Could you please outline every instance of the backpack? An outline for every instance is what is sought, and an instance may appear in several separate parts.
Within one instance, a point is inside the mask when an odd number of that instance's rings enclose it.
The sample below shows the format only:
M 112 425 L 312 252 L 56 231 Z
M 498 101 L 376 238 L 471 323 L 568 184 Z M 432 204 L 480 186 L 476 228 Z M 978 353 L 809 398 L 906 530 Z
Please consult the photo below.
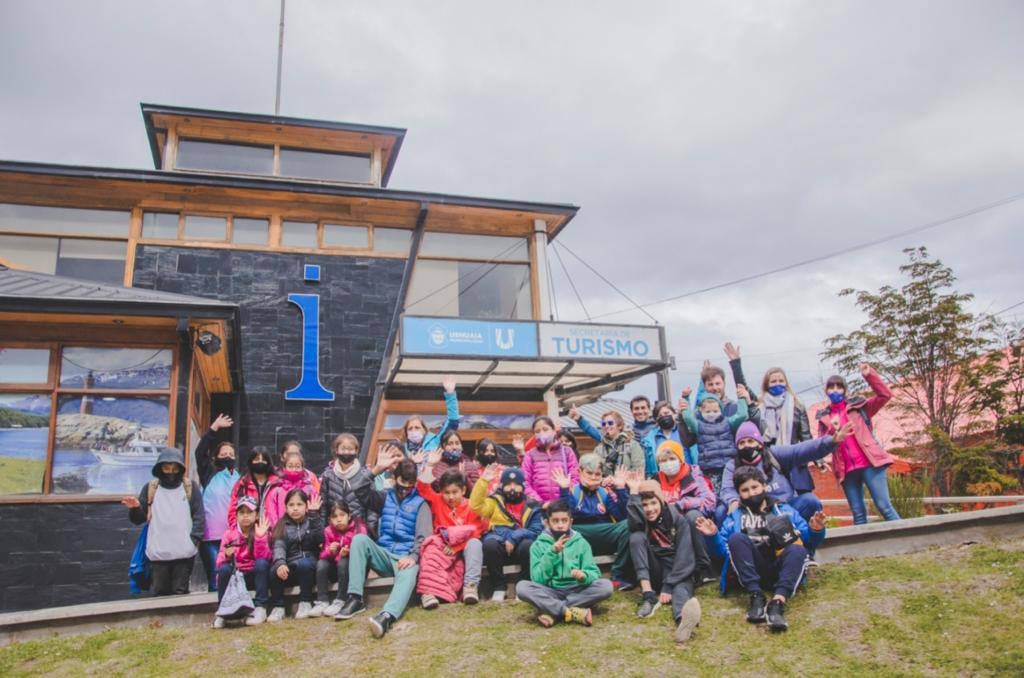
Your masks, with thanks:
M 151 518 L 152 506 L 155 494 L 159 486 L 159 479 L 152 479 L 147 486 L 147 523 Z M 192 491 L 192 481 L 188 476 L 181 478 L 184 485 L 186 500 L 191 503 Z
M 607 507 L 609 499 L 609 494 L 603 486 L 599 486 L 596 493 L 599 504 L 599 512 L 608 516 L 612 523 L 616 522 L 615 518 L 608 512 Z M 574 511 L 578 511 L 582 505 L 583 497 L 582 487 L 579 485 L 574 485 L 570 492 L 574 506 Z

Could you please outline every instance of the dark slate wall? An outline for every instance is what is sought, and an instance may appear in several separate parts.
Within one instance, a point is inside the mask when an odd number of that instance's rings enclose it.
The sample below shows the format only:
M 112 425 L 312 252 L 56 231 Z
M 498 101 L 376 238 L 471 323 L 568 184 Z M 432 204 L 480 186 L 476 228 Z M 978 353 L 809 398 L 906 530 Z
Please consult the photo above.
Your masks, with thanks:
M 145 246 L 137 250 L 134 286 L 238 302 L 241 308 L 244 393 L 236 418 L 242 446 L 260 444 L 274 447 L 288 439 L 299 439 L 306 449 L 309 466 L 319 472 L 326 462 L 328 442 L 338 433 L 346 430 L 362 437 L 377 373 L 404 266 L 405 260 Z M 0 505 L 0 612 L 128 598 L 127 566 L 139 529 L 127 520 L 127 510 L 113 504 L 71 504 L 63 505 Z M 283 392 L 299 383 L 301 348 L 301 318 L 298 308 L 286 300 L 292 291 L 321 294 L 320 357 L 321 383 L 335 393 L 335 401 L 326 403 L 285 401 Z M 304 283 L 301 270 L 305 263 L 321 265 L 321 283 Z

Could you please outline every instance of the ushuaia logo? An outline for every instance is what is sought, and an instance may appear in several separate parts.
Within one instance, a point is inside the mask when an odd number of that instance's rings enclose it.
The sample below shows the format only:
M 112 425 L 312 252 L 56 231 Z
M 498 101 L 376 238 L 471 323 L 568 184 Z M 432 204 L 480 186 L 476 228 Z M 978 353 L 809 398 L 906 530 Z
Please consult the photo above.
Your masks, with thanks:
M 514 345 L 514 328 L 507 328 L 507 339 L 503 340 L 501 328 L 495 328 L 495 343 L 500 350 L 507 351 L 512 349 Z
M 447 334 L 444 328 L 439 325 L 432 326 L 429 331 L 429 340 L 431 344 L 438 347 L 442 347 L 446 344 L 447 338 Z

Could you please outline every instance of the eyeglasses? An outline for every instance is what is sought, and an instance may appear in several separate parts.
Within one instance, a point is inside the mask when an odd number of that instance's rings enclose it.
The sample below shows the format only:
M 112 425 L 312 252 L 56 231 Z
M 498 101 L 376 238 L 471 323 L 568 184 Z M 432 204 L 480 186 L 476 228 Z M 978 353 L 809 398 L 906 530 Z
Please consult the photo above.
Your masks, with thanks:
M 613 420 L 604 420 L 600 423 L 602 427 L 609 427 L 613 426 L 617 424 L 617 422 Z

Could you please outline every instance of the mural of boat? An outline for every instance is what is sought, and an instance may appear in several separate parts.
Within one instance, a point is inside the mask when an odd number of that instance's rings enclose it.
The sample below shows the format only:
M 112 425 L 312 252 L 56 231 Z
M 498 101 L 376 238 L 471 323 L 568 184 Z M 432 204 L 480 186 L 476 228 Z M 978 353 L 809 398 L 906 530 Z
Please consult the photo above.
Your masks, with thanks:
M 151 466 L 156 463 L 158 457 L 163 448 L 157 444 L 135 437 L 123 446 L 110 446 L 104 449 L 91 449 L 90 451 L 100 463 L 111 465 L 130 466 Z

